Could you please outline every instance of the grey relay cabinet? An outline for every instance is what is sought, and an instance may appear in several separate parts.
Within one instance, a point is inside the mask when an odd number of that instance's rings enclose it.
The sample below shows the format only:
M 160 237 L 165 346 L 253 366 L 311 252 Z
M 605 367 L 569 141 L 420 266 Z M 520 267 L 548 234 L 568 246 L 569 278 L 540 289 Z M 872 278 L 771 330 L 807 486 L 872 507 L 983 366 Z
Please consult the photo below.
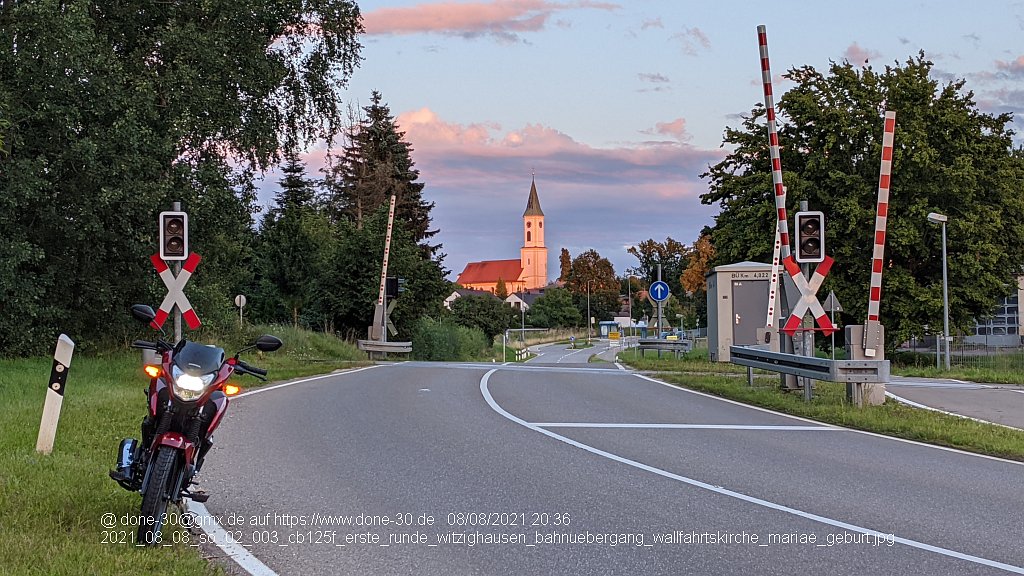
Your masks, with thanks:
M 759 329 L 765 328 L 771 272 L 771 264 L 746 261 L 739 263 L 719 266 L 712 269 L 707 278 L 708 341 L 710 361 L 730 362 L 730 346 L 736 345 L 741 346 L 760 344 L 757 338 Z M 779 351 L 778 338 L 771 338 L 770 350 Z M 772 325 L 778 326 L 779 307 L 777 302 Z M 780 290 L 785 272 L 780 264 Z

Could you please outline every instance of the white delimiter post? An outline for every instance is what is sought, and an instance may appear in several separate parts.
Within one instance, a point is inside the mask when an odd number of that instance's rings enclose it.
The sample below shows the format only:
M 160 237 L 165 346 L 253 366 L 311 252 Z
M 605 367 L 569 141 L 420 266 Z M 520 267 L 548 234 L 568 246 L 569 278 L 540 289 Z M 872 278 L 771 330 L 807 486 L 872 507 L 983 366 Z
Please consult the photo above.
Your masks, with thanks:
M 57 426 L 60 414 L 67 377 L 75 345 L 73 341 L 65 334 L 60 334 L 54 355 L 54 360 L 48 384 L 36 449 L 39 453 L 50 454 L 53 448 Z

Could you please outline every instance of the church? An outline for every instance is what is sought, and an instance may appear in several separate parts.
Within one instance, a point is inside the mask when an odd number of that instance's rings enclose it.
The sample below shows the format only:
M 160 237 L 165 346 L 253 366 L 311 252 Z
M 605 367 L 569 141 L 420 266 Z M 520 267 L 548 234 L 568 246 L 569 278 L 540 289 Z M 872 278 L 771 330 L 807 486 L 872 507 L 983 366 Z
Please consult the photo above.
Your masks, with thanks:
M 534 177 L 532 182 L 526 209 L 523 215 L 523 243 L 519 259 L 493 260 L 468 263 L 456 281 L 464 288 L 496 293 L 499 280 L 503 281 L 509 294 L 543 288 L 548 284 L 547 269 L 548 256 L 544 241 L 544 214 L 541 208 Z

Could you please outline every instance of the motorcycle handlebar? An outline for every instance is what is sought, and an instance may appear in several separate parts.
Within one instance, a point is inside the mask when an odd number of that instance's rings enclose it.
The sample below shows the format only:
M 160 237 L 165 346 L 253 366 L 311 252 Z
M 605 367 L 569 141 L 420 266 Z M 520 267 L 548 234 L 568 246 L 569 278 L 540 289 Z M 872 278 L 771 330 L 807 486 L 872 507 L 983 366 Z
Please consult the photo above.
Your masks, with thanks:
M 258 368 L 250 365 L 241 360 L 237 360 L 235 366 L 236 364 L 236 369 L 241 368 L 243 372 L 249 373 L 255 376 L 260 377 L 264 377 L 268 374 L 267 370 Z

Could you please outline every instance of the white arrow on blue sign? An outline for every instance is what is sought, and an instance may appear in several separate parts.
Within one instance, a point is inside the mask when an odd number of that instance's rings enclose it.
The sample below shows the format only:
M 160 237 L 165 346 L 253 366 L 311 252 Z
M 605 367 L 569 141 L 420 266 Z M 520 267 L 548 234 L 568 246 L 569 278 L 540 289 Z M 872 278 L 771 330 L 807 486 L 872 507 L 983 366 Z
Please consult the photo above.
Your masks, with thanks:
M 649 291 L 651 298 L 656 302 L 662 302 L 668 299 L 670 293 L 668 285 L 663 281 L 657 281 L 651 284 Z

